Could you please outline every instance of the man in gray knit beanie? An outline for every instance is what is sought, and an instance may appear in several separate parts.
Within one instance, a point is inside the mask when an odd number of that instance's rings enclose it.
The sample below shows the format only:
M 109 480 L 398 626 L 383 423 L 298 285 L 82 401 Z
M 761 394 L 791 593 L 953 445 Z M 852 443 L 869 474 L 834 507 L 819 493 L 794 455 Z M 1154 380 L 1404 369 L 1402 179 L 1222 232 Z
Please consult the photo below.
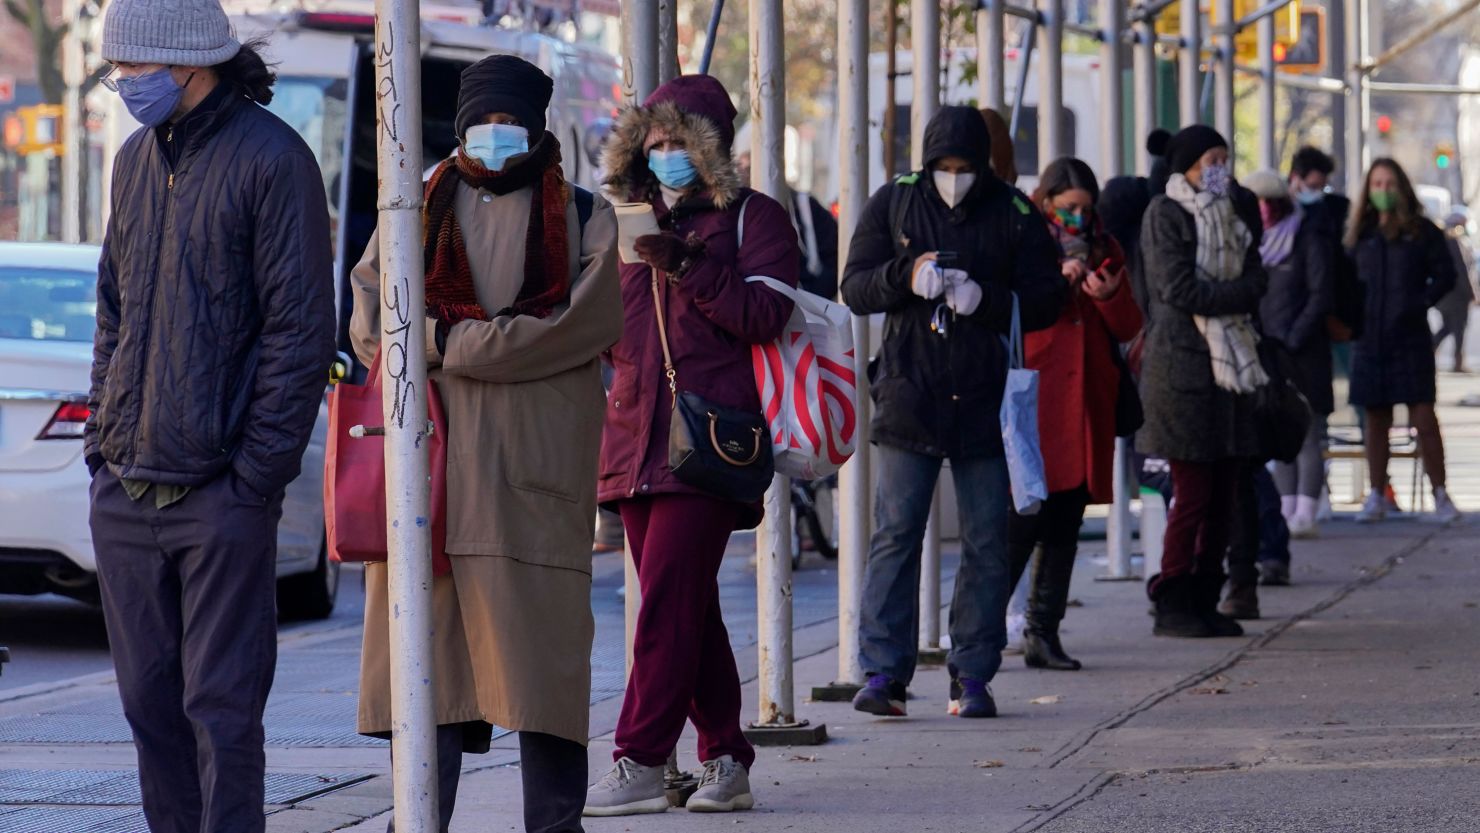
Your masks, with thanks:
M 274 78 L 254 44 L 239 45 L 217 0 L 113 0 L 106 12 L 102 53 L 114 68 L 103 84 L 119 94 L 142 127 L 126 139 L 116 158 L 111 212 L 99 263 L 96 331 L 84 455 L 92 475 L 90 521 L 99 585 L 120 695 L 136 746 L 144 812 L 152 833 L 262 833 L 265 765 L 263 717 L 276 660 L 278 530 L 286 487 L 296 478 L 320 408 L 336 347 L 329 221 L 322 173 L 304 140 L 266 108 Z M 315 537 L 283 555 L 317 565 L 317 571 L 284 585 L 284 611 L 323 616 L 333 607 L 331 569 Z

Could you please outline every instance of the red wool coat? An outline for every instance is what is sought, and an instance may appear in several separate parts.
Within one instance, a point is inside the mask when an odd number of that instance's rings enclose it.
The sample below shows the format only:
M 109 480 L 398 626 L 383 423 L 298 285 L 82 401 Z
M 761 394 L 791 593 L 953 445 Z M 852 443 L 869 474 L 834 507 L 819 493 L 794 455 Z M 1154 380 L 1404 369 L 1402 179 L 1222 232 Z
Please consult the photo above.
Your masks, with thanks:
M 1028 367 L 1039 371 L 1039 431 L 1050 494 L 1088 485 L 1092 504 L 1110 503 L 1113 498 L 1113 459 L 1115 435 L 1115 408 L 1120 372 L 1110 350 L 1133 339 L 1142 327 L 1142 316 L 1131 291 L 1122 253 L 1112 240 L 1107 240 L 1112 251 L 1112 262 L 1106 270 L 1120 273 L 1121 283 L 1116 293 L 1104 302 L 1093 299 L 1081 289 L 1074 290 L 1053 327 L 1025 335 L 1026 360 Z

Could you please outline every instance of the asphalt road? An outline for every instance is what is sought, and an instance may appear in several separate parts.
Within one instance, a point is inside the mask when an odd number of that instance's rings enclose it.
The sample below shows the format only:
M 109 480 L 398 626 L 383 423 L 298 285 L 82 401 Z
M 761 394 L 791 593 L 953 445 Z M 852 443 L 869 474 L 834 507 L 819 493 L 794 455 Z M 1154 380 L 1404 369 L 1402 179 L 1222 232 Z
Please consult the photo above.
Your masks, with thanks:
M 11 649 L 11 661 L 0 674 L 0 695 L 9 690 L 62 681 L 112 669 L 102 609 L 48 593 L 41 596 L 0 595 L 0 645 Z M 311 622 L 282 622 L 279 633 L 287 636 L 357 624 L 363 617 L 363 571 L 351 565 L 343 569 L 338 600 L 334 614 L 327 620 Z

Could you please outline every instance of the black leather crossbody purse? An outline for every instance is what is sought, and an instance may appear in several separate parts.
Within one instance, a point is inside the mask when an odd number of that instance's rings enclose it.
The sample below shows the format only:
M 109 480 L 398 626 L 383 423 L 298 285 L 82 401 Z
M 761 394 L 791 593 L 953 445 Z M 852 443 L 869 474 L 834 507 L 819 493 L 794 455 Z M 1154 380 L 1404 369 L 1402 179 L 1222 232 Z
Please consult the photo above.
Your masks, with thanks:
M 652 271 L 652 287 L 656 316 L 664 357 L 666 378 L 673 401 L 668 447 L 668 464 L 674 475 L 682 482 L 724 499 L 747 503 L 761 500 L 773 480 L 774 468 L 768 423 L 762 415 L 717 405 L 692 392 L 678 392 L 676 371 L 667 337 L 664 309 L 657 270 Z

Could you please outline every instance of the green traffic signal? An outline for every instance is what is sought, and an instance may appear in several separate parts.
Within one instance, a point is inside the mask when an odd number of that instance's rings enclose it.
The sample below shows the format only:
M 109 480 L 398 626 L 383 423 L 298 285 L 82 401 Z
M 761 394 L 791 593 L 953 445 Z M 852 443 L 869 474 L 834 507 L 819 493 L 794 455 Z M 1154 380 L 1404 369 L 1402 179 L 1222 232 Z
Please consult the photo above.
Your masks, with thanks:
M 1435 161 L 1437 167 L 1442 170 L 1449 168 L 1451 160 L 1449 155 L 1444 153 L 1436 154 Z

